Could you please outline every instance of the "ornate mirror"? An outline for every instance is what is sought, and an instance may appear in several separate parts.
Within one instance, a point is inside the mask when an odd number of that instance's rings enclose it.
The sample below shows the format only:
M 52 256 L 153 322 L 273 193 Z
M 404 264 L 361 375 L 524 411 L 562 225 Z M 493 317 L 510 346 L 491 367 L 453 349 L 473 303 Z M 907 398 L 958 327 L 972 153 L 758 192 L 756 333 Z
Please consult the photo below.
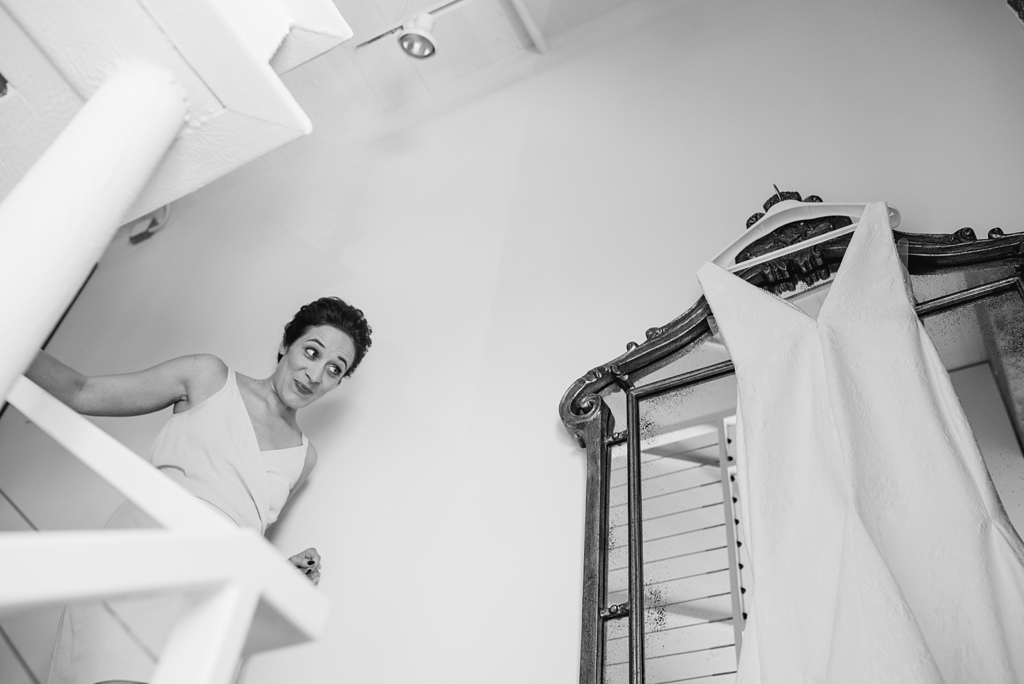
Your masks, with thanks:
M 587 465 L 584 584 L 580 684 L 727 684 L 734 681 L 749 598 L 749 560 L 745 553 L 743 483 L 737 481 L 732 435 L 735 428 L 736 385 L 733 367 L 704 297 L 667 325 L 648 330 L 644 343 L 628 343 L 625 354 L 581 376 L 565 393 L 559 407 L 564 426 L 586 452 Z M 950 235 L 893 232 L 911 277 L 918 314 L 948 370 L 1007 512 L 1018 531 L 1024 531 L 1024 286 L 1024 234 L 1005 235 L 996 227 L 982 241 L 968 227 Z M 735 261 L 753 260 L 780 247 L 816 239 L 817 244 L 738 271 L 748 282 L 783 297 L 813 315 L 820 306 L 850 241 L 849 233 L 831 240 L 823 236 L 851 225 L 847 216 L 823 216 L 784 224 L 751 244 Z M 802 201 L 798 193 L 779 193 L 765 204 L 765 212 L 779 200 L 822 202 L 814 196 Z M 764 214 L 755 214 L 747 225 L 756 224 Z

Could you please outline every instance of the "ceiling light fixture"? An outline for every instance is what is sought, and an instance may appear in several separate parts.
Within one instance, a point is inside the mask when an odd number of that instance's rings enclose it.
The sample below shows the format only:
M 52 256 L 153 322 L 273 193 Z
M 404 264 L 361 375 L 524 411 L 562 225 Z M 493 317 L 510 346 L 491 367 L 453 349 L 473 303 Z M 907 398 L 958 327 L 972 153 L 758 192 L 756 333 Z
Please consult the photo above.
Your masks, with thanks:
M 418 15 L 410 21 L 402 23 L 354 46 L 357 50 L 368 46 L 388 36 L 398 33 L 398 41 L 403 51 L 410 56 L 419 59 L 426 59 L 436 54 L 436 41 L 432 33 L 435 17 L 439 15 L 453 10 L 455 6 L 472 0 L 448 0 Z M 406 2 L 404 2 L 398 16 L 404 11 Z
M 428 13 L 422 13 L 411 22 L 405 25 L 399 33 L 398 41 L 401 47 L 409 56 L 419 59 L 427 59 L 436 53 L 435 40 L 431 32 L 434 22 L 432 15 Z

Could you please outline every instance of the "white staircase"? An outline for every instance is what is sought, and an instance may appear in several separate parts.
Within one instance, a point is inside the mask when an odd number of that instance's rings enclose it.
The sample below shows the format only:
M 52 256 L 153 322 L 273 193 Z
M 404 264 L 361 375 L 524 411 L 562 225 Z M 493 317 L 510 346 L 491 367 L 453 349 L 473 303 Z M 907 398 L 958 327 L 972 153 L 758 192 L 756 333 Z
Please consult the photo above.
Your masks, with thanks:
M 328 605 L 312 584 L 258 534 L 231 525 L 114 439 L 21 376 L 121 224 L 184 195 L 309 130 L 311 125 L 276 75 L 352 37 L 330 0 L 109 0 L 87 3 L 76 0 L 0 0 L 0 68 L 8 86 L 0 101 L 0 340 L 0 395 L 158 523 L 162 529 L 121 531 L 9 532 L 0 535 L 0 616 L 53 604 L 180 592 L 196 597 L 176 626 L 160 658 L 153 683 L 228 684 L 242 655 L 314 639 L 324 628 Z M 4 453 L 0 458 L 31 458 L 30 454 Z

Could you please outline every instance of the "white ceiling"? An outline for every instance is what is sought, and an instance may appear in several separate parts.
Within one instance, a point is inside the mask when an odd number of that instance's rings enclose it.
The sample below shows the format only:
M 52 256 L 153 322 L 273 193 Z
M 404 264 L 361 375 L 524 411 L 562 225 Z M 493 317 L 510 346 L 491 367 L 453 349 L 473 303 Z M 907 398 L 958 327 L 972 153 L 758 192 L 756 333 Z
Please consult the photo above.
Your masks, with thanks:
M 413 19 L 416 15 L 445 6 L 451 0 L 334 0 L 339 11 L 354 31 L 354 39 L 284 76 L 285 82 L 313 120 L 314 125 L 340 117 L 350 126 L 359 120 L 372 119 L 432 92 L 455 83 L 506 59 L 536 51 L 517 5 L 526 10 L 526 22 L 533 21 L 546 41 L 631 1 L 625 0 L 459 0 L 435 13 L 436 55 L 421 61 L 406 56 L 397 45 L 397 34 L 389 35 L 363 47 L 358 46 Z

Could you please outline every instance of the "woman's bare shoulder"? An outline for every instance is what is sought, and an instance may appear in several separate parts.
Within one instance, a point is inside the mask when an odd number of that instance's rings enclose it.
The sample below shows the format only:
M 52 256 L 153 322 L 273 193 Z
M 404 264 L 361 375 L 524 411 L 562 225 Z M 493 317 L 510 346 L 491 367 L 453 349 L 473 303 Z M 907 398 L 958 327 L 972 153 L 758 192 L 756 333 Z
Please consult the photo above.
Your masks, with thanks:
M 218 357 L 212 354 L 196 354 L 183 357 L 179 359 L 191 363 L 195 371 L 200 374 L 225 380 L 228 373 L 228 365 Z
M 188 405 L 193 406 L 197 405 L 217 392 L 225 385 L 228 377 L 228 366 L 217 356 L 210 354 L 197 354 L 177 358 L 173 361 L 180 365 L 186 384 Z

